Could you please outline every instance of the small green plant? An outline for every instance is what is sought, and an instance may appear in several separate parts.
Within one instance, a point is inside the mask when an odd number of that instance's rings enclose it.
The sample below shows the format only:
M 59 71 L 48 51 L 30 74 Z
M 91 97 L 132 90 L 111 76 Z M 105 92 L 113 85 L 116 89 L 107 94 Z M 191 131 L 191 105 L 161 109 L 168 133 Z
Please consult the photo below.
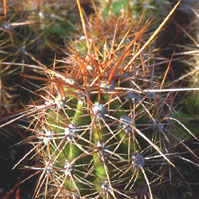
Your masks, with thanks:
M 31 168 L 41 174 L 35 190 L 35 198 L 85 198 L 115 198 L 155 198 L 157 192 L 168 182 L 172 179 L 171 171 L 175 170 L 182 175 L 175 165 L 175 161 L 181 158 L 184 153 L 196 154 L 188 148 L 184 142 L 187 134 L 196 140 L 196 136 L 179 120 L 174 117 L 177 112 L 173 99 L 176 96 L 172 93 L 184 89 L 168 88 L 165 82 L 172 60 L 165 60 L 160 58 L 157 50 L 152 42 L 163 26 L 180 3 L 180 0 L 152 35 L 148 30 L 153 21 L 146 19 L 142 16 L 138 19 L 132 17 L 126 7 L 125 15 L 117 16 L 112 13 L 102 18 L 97 12 L 90 18 L 85 20 L 79 0 L 76 0 L 82 24 L 82 35 L 71 44 L 67 58 L 62 61 L 62 67 L 57 66 L 60 62 L 55 60 L 52 70 L 46 67 L 26 65 L 28 68 L 32 68 L 39 73 L 43 73 L 44 77 L 25 76 L 32 79 L 46 81 L 44 86 L 34 84 L 37 90 L 33 92 L 41 98 L 37 101 L 33 101 L 32 106 L 26 108 L 23 113 L 19 114 L 17 119 L 28 118 L 28 123 L 26 128 L 32 131 L 34 137 L 29 140 L 33 145 L 33 149 L 23 157 L 18 164 L 35 151 L 39 163 Z M 162 64 L 168 62 L 167 70 L 163 72 L 161 68 Z M 181 145 L 185 151 L 179 153 L 174 150 Z M 121 6 L 126 6 L 125 0 Z M 1 126 L 8 125 L 9 121 Z

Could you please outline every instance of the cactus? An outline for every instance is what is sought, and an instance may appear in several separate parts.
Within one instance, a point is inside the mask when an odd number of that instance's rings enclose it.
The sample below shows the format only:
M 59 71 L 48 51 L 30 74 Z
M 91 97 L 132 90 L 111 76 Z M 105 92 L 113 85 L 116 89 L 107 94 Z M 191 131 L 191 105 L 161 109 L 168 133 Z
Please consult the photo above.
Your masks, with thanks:
M 181 51 L 177 53 L 181 59 L 179 60 L 180 64 L 184 66 L 185 74 L 182 75 L 179 79 L 179 81 L 184 82 L 191 87 L 197 87 L 199 86 L 198 81 L 199 74 L 198 73 L 198 54 L 199 50 L 198 45 L 199 40 L 198 37 L 198 24 L 199 26 L 198 14 L 199 2 L 193 0 L 191 5 L 189 3 L 185 1 L 183 5 L 182 3 L 181 9 L 185 14 L 190 16 L 189 24 L 188 24 L 184 27 L 185 26 L 180 26 L 181 30 L 184 34 L 183 41 L 184 41 L 181 47 Z M 180 103 L 184 106 L 183 107 L 179 113 L 180 117 L 183 118 L 183 123 L 190 128 L 193 133 L 198 134 L 198 130 L 197 123 L 199 110 L 198 107 L 199 100 L 198 102 L 198 92 L 196 91 L 193 92 L 186 93 L 185 98 L 183 95 L 183 101 Z M 189 118 L 189 121 L 187 121 L 187 118 Z
M 7 7 L 6 14 L 3 14 L 3 8 L 0 12 L 1 17 L 0 26 L 0 62 L 7 62 L 7 65 L 2 65 L 2 63 L 0 67 L 1 75 L 1 104 L 2 115 L 3 114 L 9 113 L 16 110 L 16 99 L 18 96 L 16 83 L 18 74 L 23 72 L 25 68 L 17 66 L 13 67 L 13 63 L 17 62 L 23 64 L 25 61 L 26 63 L 30 62 L 29 57 L 25 54 L 27 53 L 26 48 L 27 43 L 31 40 L 31 36 L 29 36 L 34 34 L 33 30 L 31 27 L 33 21 L 26 20 L 25 12 L 22 10 L 18 12 L 16 8 L 12 4 Z M 15 83 L 13 83 L 13 79 L 15 79 Z
M 33 72 L 29 70 L 24 65 L 35 64 L 45 68 L 44 63 L 47 65 L 53 65 L 52 57 L 56 54 L 58 60 L 62 54 L 63 57 L 63 51 L 59 49 L 67 42 L 67 37 L 74 31 L 74 27 L 77 20 L 73 23 L 69 23 L 69 17 L 73 14 L 63 13 L 66 7 L 71 5 L 71 3 L 64 4 L 60 2 L 56 1 L 56 5 L 51 2 L 37 2 L 31 1 L 27 2 L 22 0 L 18 1 L 6 1 L 6 0 L 0 3 L 0 17 L 1 15 L 0 24 L 0 67 L 1 75 L 0 79 L 1 93 L 0 97 L 1 105 L 0 109 L 2 114 L 6 115 L 17 111 L 22 107 L 18 104 L 26 104 L 29 99 L 27 97 L 27 92 L 22 88 L 30 88 L 26 79 L 21 76 L 21 73 L 28 74 Z M 56 16 L 52 11 L 57 12 Z M 75 9 L 74 7 L 71 11 L 72 13 Z
M 174 117 L 177 111 L 173 99 L 176 96 L 172 93 L 181 89 L 168 88 L 165 82 L 171 62 L 158 57 L 157 49 L 152 41 L 178 5 L 180 0 L 156 31 L 152 35 L 148 30 L 152 22 L 142 17 L 138 19 L 132 17 L 126 8 L 125 15 L 117 17 L 112 14 L 104 19 L 98 15 L 85 21 L 79 0 L 77 0 L 82 26 L 83 35 L 71 45 L 69 56 L 64 61 L 64 66 L 58 67 L 56 61 L 52 69 L 34 67 L 39 73 L 43 73 L 46 77 L 26 76 L 33 79 L 46 81 L 45 86 L 34 85 L 39 89 L 35 94 L 41 98 L 33 103 L 32 107 L 27 108 L 24 116 L 31 118 L 27 128 L 33 132 L 33 148 L 16 166 L 35 150 L 38 164 L 31 168 L 41 173 L 35 191 L 35 198 L 89 198 L 155 198 L 155 194 L 162 185 L 170 180 L 170 170 L 178 170 L 175 165 L 175 161 L 180 158 L 181 154 L 175 152 L 176 147 L 182 145 L 186 151 L 190 151 L 184 142 L 187 135 L 197 140 L 196 136 L 185 127 L 179 120 Z M 164 75 L 160 66 L 164 63 L 169 63 Z

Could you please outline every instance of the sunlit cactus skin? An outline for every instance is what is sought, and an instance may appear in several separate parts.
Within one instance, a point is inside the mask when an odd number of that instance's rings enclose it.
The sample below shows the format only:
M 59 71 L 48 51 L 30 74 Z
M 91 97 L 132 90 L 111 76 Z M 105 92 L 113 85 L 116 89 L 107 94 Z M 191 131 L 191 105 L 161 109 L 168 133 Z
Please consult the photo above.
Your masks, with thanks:
M 33 79 L 46 81 L 45 86 L 38 86 L 38 91 L 34 93 L 41 98 L 34 102 L 32 106 L 26 109 L 30 122 L 26 128 L 32 131 L 36 140 L 32 141 L 34 148 L 28 155 L 35 149 L 39 164 L 32 168 L 41 174 L 35 192 L 35 198 L 82 198 L 110 199 L 125 198 L 155 198 L 155 192 L 161 185 L 170 180 L 169 175 L 170 169 L 175 169 L 174 161 L 181 156 L 175 152 L 175 147 L 182 144 L 186 148 L 183 140 L 188 132 L 190 137 L 194 137 L 174 116 L 177 111 L 173 102 L 174 95 L 168 90 L 165 81 L 169 71 L 162 72 L 161 67 L 162 63 L 170 65 L 170 61 L 159 57 L 154 43 L 148 42 L 147 46 L 142 49 L 151 34 L 148 30 L 152 24 L 150 20 L 144 19 L 144 15 L 139 19 L 133 18 L 126 9 L 125 14 L 118 18 L 112 14 L 104 19 L 96 14 L 96 18 L 91 18 L 85 22 L 80 5 L 79 8 L 80 16 L 82 23 L 83 35 L 70 45 L 70 54 L 61 62 L 55 60 L 52 70 L 40 67 L 34 70 L 47 76 L 41 77 L 26 76 Z

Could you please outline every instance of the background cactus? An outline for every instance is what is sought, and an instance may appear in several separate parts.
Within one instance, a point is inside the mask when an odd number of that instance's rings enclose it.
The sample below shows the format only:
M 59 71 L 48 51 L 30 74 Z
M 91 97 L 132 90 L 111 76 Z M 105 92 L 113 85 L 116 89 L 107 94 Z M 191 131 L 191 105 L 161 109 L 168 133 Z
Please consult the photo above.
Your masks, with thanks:
M 24 62 L 29 63 L 30 61 L 26 49 L 26 47 L 29 51 L 30 45 L 28 49 L 28 43 L 33 44 L 34 43 L 33 36 L 35 32 L 34 31 L 31 26 L 35 22 L 27 20 L 26 16 L 25 11 L 22 10 L 18 12 L 15 7 L 11 4 L 6 10 L 6 14 L 3 13 L 3 9 L 1 10 L 0 33 L 0 62 L 7 62 L 7 65 L 1 65 L 1 107 L 1 114 L 9 113 L 16 110 L 17 88 L 16 83 L 20 82 L 18 74 L 23 72 L 24 70 L 23 66 L 13 66 L 13 63 L 17 62 L 23 64 Z M 33 46 L 31 47 L 35 48 L 34 44 Z
M 197 135 L 191 132 L 180 120 L 178 116 L 179 109 L 175 100 L 176 93 L 182 89 L 169 88 L 169 81 L 165 84 L 172 61 L 161 58 L 153 40 L 159 30 L 157 29 L 155 33 L 151 33 L 152 22 L 143 15 L 139 18 L 133 17 L 127 1 L 122 1 L 123 15 L 115 16 L 119 13 L 107 12 L 104 19 L 98 13 L 85 20 L 79 1 L 77 1 L 82 25 L 82 33 L 79 38 L 71 43 L 67 57 L 61 61 L 55 59 L 52 69 L 42 66 L 34 66 L 34 71 L 46 76 L 25 76 L 29 78 L 44 81 L 44 85 L 30 84 L 36 87 L 30 92 L 40 97 L 24 110 L 23 127 L 34 134 L 27 140 L 34 146 L 21 160 L 15 167 L 21 163 L 28 156 L 37 158 L 37 164 L 33 167 L 28 167 L 40 174 L 34 197 L 39 198 L 63 198 L 154 198 L 160 196 L 160 192 L 164 190 L 164 186 L 173 181 L 173 177 L 177 174 L 184 180 L 182 173 L 175 164 L 178 160 L 182 160 L 193 165 L 198 165 L 198 158 L 196 152 L 188 147 L 185 141 L 190 140 L 198 141 Z M 185 158 L 184 154 L 190 154 L 195 157 L 195 161 Z M 167 68 L 163 73 L 162 64 L 167 64 Z M 186 185 L 191 189 L 189 182 L 185 181 Z M 182 148 L 178 153 L 177 148 Z
M 64 4 L 56 1 L 56 3 L 43 1 L 41 3 L 34 1 L 3 1 L 0 5 L 1 6 L 0 15 L 1 16 L 0 23 L 0 43 L 1 79 L 1 89 L 2 87 L 1 97 L 2 105 L 6 104 L 0 109 L 6 113 L 17 111 L 19 107 L 16 102 L 19 102 L 19 99 L 25 98 L 23 93 L 20 93 L 20 89 L 17 85 L 27 87 L 26 80 L 21 76 L 18 75 L 22 73 L 29 74 L 28 68 L 24 68 L 24 64 L 36 64 L 40 66 L 45 66 L 42 64 L 50 65 L 54 62 L 52 58 L 56 52 L 57 59 L 64 54 L 60 47 L 66 44 L 68 35 L 75 31 L 72 23 L 69 23 L 69 18 L 72 13 L 63 13 L 67 6 L 71 5 L 71 3 Z M 71 12 L 76 9 L 71 7 Z M 73 12 L 73 17 L 75 16 L 75 12 Z M 26 103 L 24 99 L 23 103 Z

